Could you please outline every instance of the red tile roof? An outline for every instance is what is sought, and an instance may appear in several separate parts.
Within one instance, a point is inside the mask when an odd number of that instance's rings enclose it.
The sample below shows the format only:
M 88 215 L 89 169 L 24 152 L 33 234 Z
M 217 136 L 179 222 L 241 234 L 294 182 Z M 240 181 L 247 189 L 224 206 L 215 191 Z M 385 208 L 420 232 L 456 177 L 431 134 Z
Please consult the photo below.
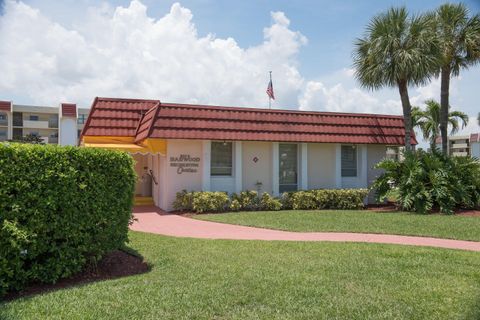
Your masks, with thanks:
M 0 101 L 0 111 L 5 111 L 10 112 L 11 110 L 11 102 L 9 101 Z
M 228 140 L 298 142 L 377 144 L 404 145 L 404 127 L 403 117 L 399 116 L 363 114 L 295 111 L 197 105 L 165 103 L 155 100 L 144 100 L 96 98 L 82 134 L 88 136 L 134 136 L 136 142 L 140 142 L 146 138 Z M 417 143 L 413 137 L 413 144 Z
M 76 104 L 68 103 L 62 103 L 61 106 L 61 112 L 62 116 L 69 117 L 77 117 Z

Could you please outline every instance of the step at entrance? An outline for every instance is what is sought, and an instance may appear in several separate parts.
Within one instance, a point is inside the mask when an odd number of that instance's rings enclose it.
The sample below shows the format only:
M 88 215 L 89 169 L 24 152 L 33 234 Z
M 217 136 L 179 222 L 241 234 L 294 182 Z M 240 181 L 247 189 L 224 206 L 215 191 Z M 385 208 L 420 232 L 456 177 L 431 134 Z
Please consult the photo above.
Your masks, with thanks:
M 154 204 L 153 198 L 151 197 L 149 197 L 135 196 L 135 198 L 134 202 L 136 206 L 153 206 Z

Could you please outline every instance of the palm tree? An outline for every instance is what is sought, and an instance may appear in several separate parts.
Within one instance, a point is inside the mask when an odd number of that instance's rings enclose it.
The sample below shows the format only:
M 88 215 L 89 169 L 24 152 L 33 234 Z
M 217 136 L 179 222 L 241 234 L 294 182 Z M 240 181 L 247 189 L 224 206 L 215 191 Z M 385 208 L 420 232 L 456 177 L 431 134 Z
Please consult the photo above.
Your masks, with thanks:
M 412 85 L 425 85 L 438 70 L 438 49 L 436 38 L 432 36 L 434 24 L 429 16 L 416 16 L 410 17 L 406 9 L 402 8 L 393 8 L 372 18 L 366 29 L 365 37 L 356 40 L 354 55 L 355 76 L 363 87 L 374 90 L 384 87 L 397 87 L 401 98 L 405 127 L 405 150 L 411 150 L 411 133 L 412 129 L 411 108 L 408 92 L 408 87 Z
M 440 134 L 440 117 L 441 105 L 436 101 L 432 99 L 425 101 L 426 107 L 425 111 L 417 107 L 412 107 L 412 118 L 413 126 L 419 128 L 422 132 L 424 139 L 429 141 L 431 149 L 433 151 L 436 147 L 436 141 Z M 458 132 L 460 129 L 460 121 L 462 130 L 468 124 L 469 118 L 467 114 L 459 111 L 449 111 L 448 122 L 451 128 L 450 134 L 452 135 Z
M 465 5 L 461 3 L 457 4 L 449 4 L 447 3 L 439 7 L 436 11 L 434 17 L 436 24 L 436 34 L 440 44 L 441 65 L 440 69 L 441 73 L 441 99 L 440 128 L 442 140 L 442 150 L 445 155 L 447 152 L 447 140 L 449 105 L 449 89 L 451 76 L 458 76 L 461 70 L 480 62 L 480 17 L 479 13 L 469 18 L 469 11 Z

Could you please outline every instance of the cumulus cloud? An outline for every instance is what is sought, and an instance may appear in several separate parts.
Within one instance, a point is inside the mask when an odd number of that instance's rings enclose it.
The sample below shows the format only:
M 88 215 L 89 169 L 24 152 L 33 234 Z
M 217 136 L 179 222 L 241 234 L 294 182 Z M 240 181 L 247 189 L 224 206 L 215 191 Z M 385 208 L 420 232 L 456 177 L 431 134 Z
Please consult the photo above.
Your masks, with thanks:
M 48 19 L 39 11 L 21 2 L 7 1 L 4 14 L 0 19 L 0 59 L 4 66 L 0 83 L 2 98 L 8 99 L 8 95 L 24 96 L 35 103 L 56 104 L 60 101 L 69 100 L 85 105 L 89 104 L 95 96 L 156 98 L 166 101 L 211 103 L 216 104 L 265 106 L 268 102 L 265 92 L 269 71 L 273 70 L 278 104 L 296 108 L 298 93 L 304 81 L 298 70 L 297 52 L 308 41 L 302 34 L 289 28 L 290 22 L 283 12 L 271 12 L 272 24 L 263 30 L 264 41 L 256 46 L 242 49 L 233 38 L 220 39 L 210 34 L 200 38 L 192 21 L 193 16 L 191 11 L 177 3 L 172 5 L 169 13 L 159 19 L 153 19 L 147 15 L 147 9 L 141 2 L 133 0 L 128 7 L 90 9 L 83 25 L 69 29 Z
M 401 105 L 396 91 L 374 93 L 361 89 L 355 81 L 353 69 L 345 68 L 317 79 L 306 79 L 300 74 L 298 55 L 302 47 L 308 44 L 307 38 L 299 32 L 291 29 L 290 20 L 283 12 L 271 12 L 271 24 L 263 29 L 263 41 L 247 48 L 242 47 L 232 38 L 219 38 L 211 34 L 200 36 L 193 21 L 193 12 L 178 3 L 172 5 L 169 12 L 157 19 L 147 16 L 147 7 L 138 0 L 134 0 L 126 7 L 112 7 L 106 4 L 90 8 L 70 28 L 57 23 L 38 10 L 20 1 L 6 0 L 0 20 L 0 60 L 2 64 L 2 75 L 0 79 L 0 99 L 10 100 L 12 96 L 24 99 L 16 102 L 55 105 L 63 101 L 75 102 L 82 106 L 88 106 L 95 96 L 103 96 L 159 99 L 163 101 L 261 107 L 269 105 L 265 91 L 268 80 L 268 71 L 273 71 L 276 100 L 272 106 L 279 108 L 325 111 L 401 114 Z M 428 98 L 438 96 L 439 84 L 438 80 L 425 87 L 411 90 L 412 104 L 418 105 Z

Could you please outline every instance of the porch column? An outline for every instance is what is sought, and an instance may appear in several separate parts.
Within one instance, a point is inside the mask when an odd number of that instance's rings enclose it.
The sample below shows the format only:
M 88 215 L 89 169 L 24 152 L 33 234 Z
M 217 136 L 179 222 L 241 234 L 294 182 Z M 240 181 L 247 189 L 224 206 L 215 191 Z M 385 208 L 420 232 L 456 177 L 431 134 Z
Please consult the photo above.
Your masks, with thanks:
M 235 192 L 237 193 L 241 192 L 243 187 L 242 180 L 242 175 L 243 171 L 242 169 L 243 165 L 242 160 L 242 142 L 237 140 L 234 144 L 235 148 L 235 153 L 234 151 L 235 159 L 234 163 L 235 165 L 235 171 L 234 175 L 235 179 Z
M 361 145 L 360 147 L 359 145 L 360 153 L 360 157 L 361 161 L 360 166 L 360 186 L 364 188 L 368 188 L 368 169 L 367 150 L 367 146 L 365 145 Z
M 210 140 L 209 140 L 202 141 L 202 191 L 210 191 L 210 187 L 211 175 L 210 171 L 211 161 L 211 142 Z
M 274 196 L 278 196 L 279 194 L 279 143 L 277 142 L 273 142 L 272 145 L 272 187 L 272 191 Z
M 336 144 L 335 149 L 335 173 L 334 171 L 335 177 L 335 187 L 338 189 L 342 188 L 341 166 L 341 144 Z
M 303 190 L 307 190 L 308 188 L 308 144 L 306 143 L 302 143 L 301 145 L 300 143 L 301 153 L 301 157 L 300 155 L 301 163 L 301 167 L 300 165 L 301 172 L 300 189 Z
M 9 111 L 11 112 L 7 112 L 7 139 L 9 140 L 13 139 L 13 111 Z

